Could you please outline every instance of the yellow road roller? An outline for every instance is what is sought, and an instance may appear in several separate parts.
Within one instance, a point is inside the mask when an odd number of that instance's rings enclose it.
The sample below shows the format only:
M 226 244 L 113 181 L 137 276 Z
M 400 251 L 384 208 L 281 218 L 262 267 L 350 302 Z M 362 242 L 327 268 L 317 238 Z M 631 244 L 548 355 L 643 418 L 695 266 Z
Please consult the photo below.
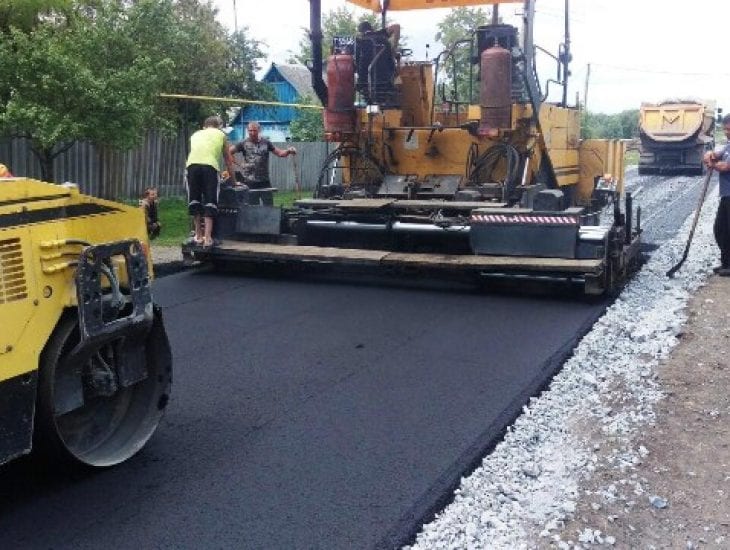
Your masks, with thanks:
M 159 306 L 154 305 L 151 290 L 152 270 L 144 214 L 137 208 L 83 195 L 74 184 L 55 185 L 25 178 L 0 179 L 0 465 L 31 451 L 60 464 L 106 467 L 121 463 L 139 451 L 154 433 L 168 404 L 172 379 L 172 357 Z

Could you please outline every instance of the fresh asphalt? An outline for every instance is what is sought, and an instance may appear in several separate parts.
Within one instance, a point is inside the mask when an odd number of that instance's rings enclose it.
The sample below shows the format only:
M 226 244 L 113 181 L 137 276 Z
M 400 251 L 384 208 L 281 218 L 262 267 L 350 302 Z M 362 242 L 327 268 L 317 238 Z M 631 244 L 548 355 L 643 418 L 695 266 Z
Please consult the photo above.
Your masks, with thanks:
M 404 286 L 294 279 L 253 278 L 198 270 L 158 279 L 154 296 L 163 306 L 175 361 L 173 399 L 159 431 L 141 455 L 116 469 L 90 474 L 56 474 L 40 470 L 28 459 L 0 469 L 0 540 L 6 548 L 354 548 L 395 547 L 403 543 L 448 500 L 451 490 L 494 444 L 528 398 L 542 386 L 605 307 L 605 302 L 478 292 L 467 287 L 442 284 Z

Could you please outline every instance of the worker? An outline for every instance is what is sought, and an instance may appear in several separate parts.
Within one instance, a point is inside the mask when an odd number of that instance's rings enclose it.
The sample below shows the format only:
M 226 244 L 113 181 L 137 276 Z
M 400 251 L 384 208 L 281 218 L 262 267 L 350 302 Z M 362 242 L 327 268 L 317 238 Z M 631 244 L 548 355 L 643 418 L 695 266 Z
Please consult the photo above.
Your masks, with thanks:
M 6 165 L 0 163 L 0 178 L 10 178 L 14 177 L 13 175 L 7 167 Z
M 720 265 L 714 268 L 714 272 L 721 276 L 730 276 L 730 115 L 726 115 L 722 120 L 723 129 L 728 142 L 712 151 L 707 152 L 704 157 L 705 164 L 719 173 L 719 190 L 720 200 L 714 224 L 714 233 L 721 255 Z
M 383 29 L 375 31 L 369 21 L 361 21 L 358 26 L 358 31 L 356 53 L 357 88 L 367 103 L 397 106 L 397 97 L 395 85 L 399 83 L 397 63 L 400 58 L 399 47 L 400 25 L 392 24 Z
M 386 39 L 390 44 L 393 55 L 397 58 L 399 57 L 399 42 L 401 29 L 399 24 L 395 23 L 389 25 L 383 29 L 375 31 L 371 23 L 366 20 L 362 20 L 358 26 L 358 32 L 361 38 L 373 37 L 380 36 Z
M 188 196 L 188 213 L 194 217 L 194 234 L 192 238 L 193 244 L 205 247 L 212 247 L 213 243 L 212 235 L 214 220 L 218 212 L 218 195 L 220 160 L 222 154 L 229 173 L 233 172 L 233 160 L 229 151 L 229 146 L 225 134 L 221 129 L 223 122 L 219 116 L 210 116 L 204 121 L 203 128 L 193 133 L 190 139 L 190 152 L 186 161 Z
M 278 157 L 283 158 L 296 153 L 296 149 L 292 147 L 285 149 L 279 149 L 268 140 L 260 135 L 261 128 L 259 122 L 251 122 L 247 125 L 248 137 L 230 148 L 230 154 L 241 153 L 243 157 L 243 165 L 237 164 L 242 170 L 242 181 L 251 189 L 261 189 L 271 187 L 269 176 L 269 153 L 273 153 Z
M 144 193 L 142 198 L 140 201 L 140 207 L 144 210 L 149 239 L 155 239 L 161 233 L 161 223 L 159 222 L 158 209 L 158 192 L 156 188 L 147 188 Z

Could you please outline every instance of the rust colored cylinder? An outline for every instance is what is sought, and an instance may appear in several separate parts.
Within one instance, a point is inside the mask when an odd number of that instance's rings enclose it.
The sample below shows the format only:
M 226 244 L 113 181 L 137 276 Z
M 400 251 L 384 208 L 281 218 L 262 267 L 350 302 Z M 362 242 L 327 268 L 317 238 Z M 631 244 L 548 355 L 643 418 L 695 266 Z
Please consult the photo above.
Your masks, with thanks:
M 355 68 L 353 55 L 335 54 L 328 57 L 327 66 L 328 100 L 325 111 L 324 122 L 325 133 L 334 135 L 351 134 L 355 133 L 355 110 L 354 106 L 355 90 Z
M 484 50 L 481 55 L 480 64 L 481 69 L 480 98 L 481 116 L 479 133 L 483 135 L 491 134 L 494 130 L 511 128 L 512 100 L 511 96 L 512 86 L 512 57 L 509 50 L 496 46 Z

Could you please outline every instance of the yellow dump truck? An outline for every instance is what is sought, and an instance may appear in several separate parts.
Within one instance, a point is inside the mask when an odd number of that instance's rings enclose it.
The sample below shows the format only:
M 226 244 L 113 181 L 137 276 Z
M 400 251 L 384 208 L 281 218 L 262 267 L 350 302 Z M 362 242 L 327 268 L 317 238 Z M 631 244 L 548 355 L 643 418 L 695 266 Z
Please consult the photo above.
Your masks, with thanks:
M 685 174 L 694 175 L 703 173 L 702 155 L 714 146 L 715 110 L 715 103 L 711 101 L 681 100 L 667 100 L 658 104 L 645 103 L 641 105 L 639 125 L 640 135 L 640 151 L 639 174 Z
M 55 462 L 100 467 L 121 463 L 141 449 L 154 432 L 166 407 L 171 385 L 171 354 L 160 311 L 152 302 L 150 257 L 144 216 L 140 209 L 83 195 L 74 184 L 57 185 L 24 178 L 0 179 L 0 465 L 33 449 Z

